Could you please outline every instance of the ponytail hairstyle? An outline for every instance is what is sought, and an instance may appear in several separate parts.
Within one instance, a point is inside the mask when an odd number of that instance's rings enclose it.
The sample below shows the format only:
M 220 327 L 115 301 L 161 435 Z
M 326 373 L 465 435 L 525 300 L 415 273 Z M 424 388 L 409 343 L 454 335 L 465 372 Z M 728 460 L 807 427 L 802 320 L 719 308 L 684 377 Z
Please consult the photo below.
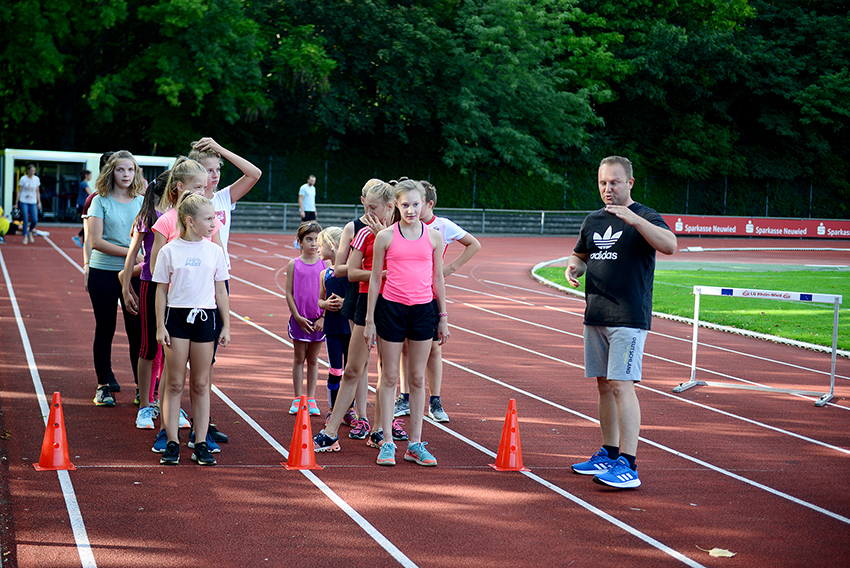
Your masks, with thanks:
M 180 233 L 181 237 L 185 237 L 188 226 L 185 220 L 189 217 L 195 217 L 203 206 L 212 205 L 212 202 L 204 196 L 190 192 L 184 192 L 180 197 L 176 207 L 178 214 L 178 224 L 180 228 Z
M 334 226 L 332 226 L 321 231 L 318 236 L 318 243 L 321 248 L 325 243 L 329 244 L 336 254 L 338 251 L 342 233 L 342 228 Z
M 177 187 L 178 182 L 185 184 L 192 178 L 198 176 L 207 176 L 206 169 L 197 161 L 181 156 L 176 161 L 170 172 L 165 189 L 159 204 L 159 209 L 164 211 L 172 207 L 176 207 L 180 196 Z
M 112 153 L 105 165 L 101 170 L 95 184 L 95 189 L 100 197 L 106 197 L 110 195 L 114 188 L 114 172 L 116 164 L 120 160 L 127 159 L 133 162 L 135 170 L 134 178 L 129 190 L 130 197 L 135 197 L 142 194 L 144 190 L 144 185 L 143 178 L 139 173 L 139 167 L 134 157 L 129 151 L 123 150 Z
M 149 232 L 157 220 L 156 207 L 158 201 L 160 202 L 165 190 L 170 170 L 166 170 L 148 185 L 143 203 L 134 223 L 134 227 L 139 231 L 144 230 Z
M 361 193 L 361 198 L 365 198 L 369 190 L 370 189 L 375 186 L 384 183 L 381 179 L 373 178 L 367 181 L 362 188 Z

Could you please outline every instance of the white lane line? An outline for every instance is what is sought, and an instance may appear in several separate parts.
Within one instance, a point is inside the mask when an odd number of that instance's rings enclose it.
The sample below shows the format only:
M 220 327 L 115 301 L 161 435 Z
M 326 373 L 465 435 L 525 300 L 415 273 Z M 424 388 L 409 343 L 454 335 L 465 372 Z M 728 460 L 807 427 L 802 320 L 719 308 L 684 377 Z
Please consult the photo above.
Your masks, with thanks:
M 298 470 L 304 476 L 346 514 L 370 537 L 404 567 L 409 568 L 418 568 L 416 564 L 396 547 L 393 543 L 336 493 L 310 470 Z M 289 456 L 289 452 L 270 434 L 217 387 L 213 385 L 211 390 L 250 426 L 271 446 L 286 460 Z M 245 321 L 241 316 L 234 314 L 238 318 Z
M 275 246 L 279 246 L 279 243 L 271 241 L 266 239 L 258 238 L 257 240 L 261 242 Z
M 848 518 L 798 498 L 714 465 L 640 436 L 639 440 L 678 457 L 685 459 L 711 470 L 808 508 L 844 523 L 850 525 L 850 518 Z M 543 398 L 539 396 L 449 360 L 444 358 L 444 362 L 457 368 L 535 400 L 592 422 L 598 424 L 598 420 Z
M 237 281 L 256 288 L 267 293 L 275 296 L 285 300 L 286 299 L 285 295 L 279 293 L 268 289 L 259 285 L 253 283 L 238 277 L 231 275 L 231 280 L 235 280 Z
M 260 252 L 266 254 L 268 254 L 268 251 L 256 247 L 252 247 L 251 246 L 252 250 Z
M 262 264 L 246 259 L 243 262 L 254 265 L 267 270 L 271 271 L 275 271 L 275 269 L 271 267 Z
M 228 246 L 233 245 L 241 247 L 246 248 L 249 246 L 232 240 L 228 240 Z
M 68 471 L 57 472 L 78 554 L 83 568 L 96 568 L 96 564 L 80 509 Z M 2 251 L 0 249 L 0 263 L 6 284 L 10 302 L 12 306 L 39 406 L 46 428 L 51 407 L 46 398 L 40 376 L 17 301 L 15 293 Z M 60 250 L 61 254 L 73 264 L 72 260 Z M 59 250 L 52 242 L 48 240 L 53 247 Z
M 459 290 L 473 293 L 479 296 L 485 296 L 529 306 L 534 306 L 535 304 L 525 301 L 498 295 L 491 294 L 484 292 L 464 288 L 454 285 L 447 284 L 445 288 L 453 288 Z

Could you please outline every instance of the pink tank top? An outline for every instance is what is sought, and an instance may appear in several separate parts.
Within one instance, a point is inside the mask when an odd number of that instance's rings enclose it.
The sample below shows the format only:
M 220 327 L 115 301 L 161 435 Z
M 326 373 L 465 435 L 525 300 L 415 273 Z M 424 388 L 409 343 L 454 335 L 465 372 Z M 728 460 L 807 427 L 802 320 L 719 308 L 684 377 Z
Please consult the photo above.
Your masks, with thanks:
M 410 240 L 402 236 L 398 223 L 393 225 L 393 239 L 386 253 L 386 260 L 387 278 L 382 292 L 384 299 L 410 306 L 429 303 L 433 298 L 433 249 L 426 224 L 420 222 L 421 234 L 418 239 Z

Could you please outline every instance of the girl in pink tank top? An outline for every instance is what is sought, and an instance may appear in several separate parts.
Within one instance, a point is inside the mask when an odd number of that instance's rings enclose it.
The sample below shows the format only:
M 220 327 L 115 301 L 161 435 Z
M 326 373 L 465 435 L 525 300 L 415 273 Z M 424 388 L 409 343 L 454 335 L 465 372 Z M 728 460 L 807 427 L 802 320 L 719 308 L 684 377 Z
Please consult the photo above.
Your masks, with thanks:
M 382 371 L 378 395 L 381 408 L 392 409 L 400 373 L 400 361 L 404 341 L 408 340 L 411 420 L 409 437 L 404 459 L 425 466 L 437 466 L 436 459 L 425 447 L 422 437 L 426 366 L 433 338 L 443 343 L 449 339 L 442 260 L 443 240 L 439 232 L 428 228 L 419 219 L 425 196 L 423 186 L 418 181 L 404 180 L 396 186 L 396 204 L 401 216 L 399 222 L 377 234 L 373 250 L 373 268 L 370 281 L 364 338 L 369 346 L 379 342 Z M 377 458 L 378 465 L 395 465 L 395 443 L 386 439 Z M 390 431 L 393 416 L 390 411 L 381 415 L 383 431 Z M 386 281 L 382 291 L 381 285 L 384 262 L 386 260 Z

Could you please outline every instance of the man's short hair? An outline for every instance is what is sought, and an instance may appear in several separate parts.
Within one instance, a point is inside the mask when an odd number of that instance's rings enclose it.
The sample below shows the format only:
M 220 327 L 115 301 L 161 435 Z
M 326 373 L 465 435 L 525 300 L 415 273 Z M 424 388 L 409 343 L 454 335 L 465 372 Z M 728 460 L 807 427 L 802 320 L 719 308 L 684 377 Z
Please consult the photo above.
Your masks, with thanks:
M 626 175 L 626 179 L 628 180 L 633 178 L 633 169 L 632 164 L 629 159 L 621 156 L 609 156 L 601 160 L 600 167 L 607 164 L 618 164 L 622 166 L 624 170 Z

